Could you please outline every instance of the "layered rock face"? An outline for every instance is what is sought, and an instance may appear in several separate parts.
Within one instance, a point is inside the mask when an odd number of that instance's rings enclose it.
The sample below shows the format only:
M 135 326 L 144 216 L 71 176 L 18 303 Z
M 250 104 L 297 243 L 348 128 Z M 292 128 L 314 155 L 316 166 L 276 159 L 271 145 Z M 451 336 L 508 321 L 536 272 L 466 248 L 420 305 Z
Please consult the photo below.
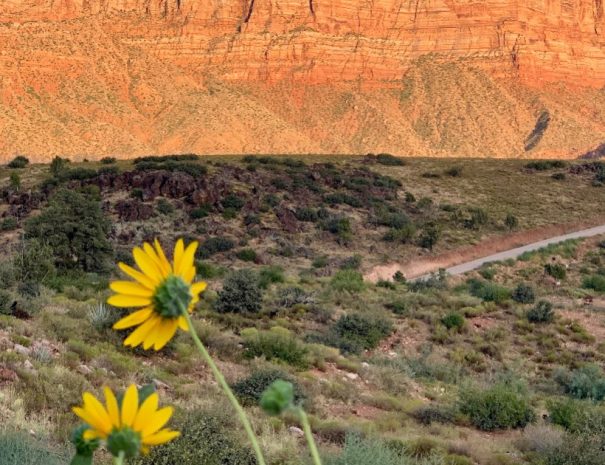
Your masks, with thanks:
M 605 66 L 604 9 L 603 0 L 360 0 L 4 0 L 0 6 L 0 158 L 20 153 L 46 158 L 57 153 L 71 156 L 134 155 L 155 152 L 246 153 L 351 153 L 383 151 L 406 155 L 539 156 L 575 156 L 597 146 L 605 137 Z M 548 123 L 535 134 L 540 118 Z

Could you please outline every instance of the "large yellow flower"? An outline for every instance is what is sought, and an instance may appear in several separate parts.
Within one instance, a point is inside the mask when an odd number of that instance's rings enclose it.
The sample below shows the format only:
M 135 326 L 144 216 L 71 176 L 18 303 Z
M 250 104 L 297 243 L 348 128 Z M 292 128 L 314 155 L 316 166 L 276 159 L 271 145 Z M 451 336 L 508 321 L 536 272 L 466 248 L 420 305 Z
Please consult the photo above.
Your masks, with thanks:
M 83 407 L 73 407 L 73 412 L 86 423 L 88 427 L 83 436 L 85 440 L 100 439 L 106 442 L 108 450 L 116 457 L 121 453 L 126 457 L 133 457 L 141 453 L 148 453 L 149 447 L 165 443 L 179 436 L 179 432 L 164 428 L 173 413 L 172 407 L 165 407 L 158 410 L 159 398 L 157 393 L 150 394 L 139 406 L 139 395 L 135 384 L 129 386 L 124 395 L 120 406 L 114 393 L 108 388 L 104 387 L 105 399 L 105 406 L 93 395 L 87 391 L 83 395 Z
M 172 265 L 167 259 L 158 241 L 154 240 L 154 246 L 144 242 L 143 248 L 134 247 L 133 256 L 139 271 L 123 263 L 117 264 L 123 272 L 135 280 L 111 282 L 110 287 L 116 294 L 108 298 L 108 304 L 116 307 L 141 308 L 115 323 L 113 328 L 118 330 L 138 326 L 124 341 L 124 345 L 134 347 L 143 344 L 144 349 L 154 348 L 159 351 L 172 338 L 179 327 L 184 330 L 188 331 L 188 324 L 182 312 L 186 308 L 190 314 L 199 299 L 199 294 L 207 287 L 205 282 L 193 283 L 196 273 L 194 258 L 198 243 L 193 241 L 185 248 L 183 240 L 179 239 L 175 245 Z

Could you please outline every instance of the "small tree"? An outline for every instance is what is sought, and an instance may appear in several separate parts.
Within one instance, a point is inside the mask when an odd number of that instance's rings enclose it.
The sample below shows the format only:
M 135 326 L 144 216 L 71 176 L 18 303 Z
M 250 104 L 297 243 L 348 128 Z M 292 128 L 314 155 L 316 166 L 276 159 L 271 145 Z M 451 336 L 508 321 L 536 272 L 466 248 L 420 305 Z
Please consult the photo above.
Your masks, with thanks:
M 29 159 L 23 156 L 16 156 L 14 159 L 9 162 L 7 166 L 12 169 L 18 169 L 25 168 L 29 163 Z
M 524 304 L 534 303 L 535 299 L 535 294 L 534 290 L 531 286 L 527 284 L 521 283 L 515 289 L 512 294 L 512 299 L 516 302 Z
M 437 243 L 440 237 L 441 233 L 438 227 L 434 224 L 430 222 L 424 229 L 420 237 L 419 245 L 422 247 L 432 251 L 434 247 Z
M 255 313 L 259 312 L 261 308 L 262 296 L 258 275 L 250 269 L 242 269 L 231 273 L 224 281 L 223 288 L 218 294 L 218 299 L 215 305 L 216 311 L 224 313 L 228 312 L 241 313 Z
M 79 269 L 89 272 L 104 271 L 113 254 L 111 245 L 107 238 L 110 228 L 109 222 L 101 210 L 100 202 L 79 192 L 65 189 L 61 189 L 56 192 L 40 215 L 28 221 L 25 228 L 26 238 L 37 239 L 46 244 L 52 249 L 56 267 L 64 269 Z
M 11 189 L 15 191 L 19 191 L 21 187 L 21 179 L 18 173 L 13 171 L 10 175 L 10 185 Z
M 536 306 L 527 312 L 527 317 L 530 322 L 535 323 L 545 323 L 553 321 L 555 316 L 552 303 L 544 300 L 541 300 Z
M 64 173 L 67 168 L 67 166 L 68 160 L 62 158 L 57 156 L 52 161 L 50 165 L 50 172 L 53 177 L 58 177 L 63 173 Z

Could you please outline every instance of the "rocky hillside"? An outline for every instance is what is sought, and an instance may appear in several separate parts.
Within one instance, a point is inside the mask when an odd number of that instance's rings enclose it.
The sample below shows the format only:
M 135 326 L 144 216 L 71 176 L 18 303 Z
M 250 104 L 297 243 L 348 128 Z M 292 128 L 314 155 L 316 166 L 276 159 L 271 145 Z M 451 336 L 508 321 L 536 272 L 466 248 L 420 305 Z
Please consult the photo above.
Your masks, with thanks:
M 386 151 L 403 155 L 456 155 L 526 157 L 577 156 L 598 146 L 605 137 L 605 97 L 599 89 L 605 84 L 605 52 L 602 30 L 605 23 L 602 0 L 469 2 L 460 0 L 355 2 L 339 0 L 246 0 L 76 1 L 10 0 L 0 8 L 0 159 L 23 153 L 45 159 L 58 153 L 74 157 L 108 155 L 132 156 L 153 152 L 250 153 L 353 153 Z

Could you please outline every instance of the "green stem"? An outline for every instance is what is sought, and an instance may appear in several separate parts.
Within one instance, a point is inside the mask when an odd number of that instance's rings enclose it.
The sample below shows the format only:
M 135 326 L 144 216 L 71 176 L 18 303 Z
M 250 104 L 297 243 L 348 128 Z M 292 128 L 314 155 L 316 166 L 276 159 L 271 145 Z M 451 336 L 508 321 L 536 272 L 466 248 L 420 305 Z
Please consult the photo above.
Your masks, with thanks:
M 313 461 L 314 465 L 322 465 L 321 459 L 316 445 L 307 415 L 303 409 L 299 407 L 297 409 L 303 429 Z
M 125 453 L 124 451 L 120 451 L 118 456 L 116 457 L 114 457 L 114 465 L 123 465 L 124 463 Z
M 238 415 L 251 443 L 257 459 L 258 465 L 266 465 L 265 460 L 256 436 L 248 418 L 244 410 L 226 381 L 223 375 L 198 336 L 193 326 L 189 313 L 186 309 L 182 309 L 182 315 L 186 318 L 190 333 L 203 358 L 210 368 L 216 380 L 225 393 Z

